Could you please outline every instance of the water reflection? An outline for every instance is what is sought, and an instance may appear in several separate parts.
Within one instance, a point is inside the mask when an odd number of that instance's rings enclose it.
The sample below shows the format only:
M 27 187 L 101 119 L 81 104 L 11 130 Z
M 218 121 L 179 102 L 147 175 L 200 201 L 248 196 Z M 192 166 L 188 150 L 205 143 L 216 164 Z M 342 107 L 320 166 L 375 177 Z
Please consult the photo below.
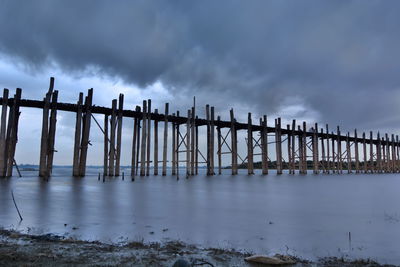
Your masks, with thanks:
M 396 204 L 400 199 L 398 192 L 400 176 L 395 174 L 379 175 L 324 175 L 292 176 L 288 175 L 248 176 L 244 174 L 231 177 L 229 169 L 221 176 L 207 177 L 203 174 L 193 178 L 177 180 L 173 176 L 137 177 L 133 183 L 130 179 L 108 178 L 103 182 L 97 180 L 98 169 L 89 169 L 87 178 L 70 178 L 71 169 L 60 169 L 56 168 L 54 175 L 48 182 L 36 177 L 36 173 L 24 172 L 24 178 L 0 179 L 0 225 L 37 233 L 50 232 L 69 235 L 85 239 L 98 239 L 109 242 L 120 241 L 120 237 L 136 240 L 154 241 L 177 239 L 204 246 L 229 247 L 266 253 L 289 253 L 311 258 L 322 256 L 337 256 L 368 257 L 384 262 L 400 264 L 400 257 L 396 253 L 400 247 L 397 241 L 400 236 L 400 210 Z M 10 197 L 13 189 L 24 220 L 18 225 L 19 219 Z M 353 236 L 349 247 L 348 232 Z

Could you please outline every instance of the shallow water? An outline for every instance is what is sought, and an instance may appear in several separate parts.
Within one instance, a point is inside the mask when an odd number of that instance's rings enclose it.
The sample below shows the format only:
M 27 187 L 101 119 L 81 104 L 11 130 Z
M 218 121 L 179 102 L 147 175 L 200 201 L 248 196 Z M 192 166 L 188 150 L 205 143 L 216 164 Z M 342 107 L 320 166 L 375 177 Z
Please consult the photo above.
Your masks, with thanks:
M 363 174 L 339 175 L 280 175 L 272 174 L 265 176 L 258 174 L 249 177 L 243 169 L 241 174 L 232 177 L 229 170 L 224 170 L 225 174 L 209 177 L 202 174 L 189 179 L 181 178 L 178 182 L 174 176 L 137 177 L 134 183 L 130 181 L 130 177 L 106 179 L 105 183 L 98 181 L 97 173 L 101 170 L 89 167 L 86 178 L 71 178 L 71 168 L 56 168 L 50 182 L 45 182 L 37 177 L 37 172 L 23 172 L 23 178 L 0 179 L 0 225 L 35 234 L 48 233 L 65 234 L 83 239 L 116 242 L 128 240 L 160 241 L 179 240 L 206 247 L 232 248 L 260 253 L 287 253 L 311 259 L 327 256 L 347 256 L 353 258 L 371 258 L 383 263 L 400 264 L 400 193 L 400 174 L 367 175 Z M 20 223 L 11 195 L 12 189 L 24 220 Z

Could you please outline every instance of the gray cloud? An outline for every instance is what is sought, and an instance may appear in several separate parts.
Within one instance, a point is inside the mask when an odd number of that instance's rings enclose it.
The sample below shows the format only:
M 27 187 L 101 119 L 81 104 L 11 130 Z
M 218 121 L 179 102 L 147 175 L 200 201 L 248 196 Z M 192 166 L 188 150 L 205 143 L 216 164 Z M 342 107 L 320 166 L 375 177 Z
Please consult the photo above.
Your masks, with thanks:
M 196 95 L 202 102 L 216 105 L 218 111 L 227 113 L 229 107 L 252 111 L 259 115 L 264 113 L 278 115 L 285 110 L 285 104 L 303 107 L 302 111 L 285 113 L 289 117 L 309 118 L 311 114 L 318 114 L 312 118 L 335 125 L 340 124 L 348 128 L 357 127 L 364 129 L 384 128 L 393 130 L 393 124 L 399 120 L 400 105 L 398 100 L 400 77 L 397 73 L 400 64 L 399 33 L 400 18 L 397 13 L 400 7 L 399 1 L 178 1 L 47 1 L 0 1 L 0 51 L 34 72 L 44 72 L 55 65 L 75 77 L 102 75 L 110 79 L 115 78 L 144 88 L 159 80 L 178 99 L 182 100 L 186 107 L 191 104 L 191 96 Z

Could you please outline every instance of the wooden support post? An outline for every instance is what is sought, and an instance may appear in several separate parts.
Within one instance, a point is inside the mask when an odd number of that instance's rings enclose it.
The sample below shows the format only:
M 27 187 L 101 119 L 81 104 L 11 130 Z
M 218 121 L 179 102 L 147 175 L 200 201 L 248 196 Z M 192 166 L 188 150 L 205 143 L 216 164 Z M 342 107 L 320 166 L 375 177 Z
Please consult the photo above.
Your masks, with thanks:
M 16 93 L 14 96 L 13 111 L 13 115 L 11 129 L 11 134 L 9 140 L 8 153 L 7 160 L 8 158 L 7 171 L 7 177 L 11 177 L 12 175 L 13 165 L 15 161 L 14 156 L 15 158 L 16 145 L 18 137 L 18 123 L 20 114 L 19 107 L 22 92 L 23 91 L 19 88 L 16 89 Z
M 154 168 L 154 175 L 158 175 L 158 121 L 156 120 L 154 120 L 154 156 L 153 154 L 154 162 L 153 164 Z M 157 116 L 158 112 L 158 109 L 155 109 L 155 113 Z
M 291 151 L 292 165 L 291 170 L 292 168 L 292 174 L 295 174 L 296 164 L 296 149 L 295 151 L 296 146 L 295 141 L 296 143 L 295 129 L 296 131 L 296 120 L 292 120 L 292 127 L 291 132 L 292 130 L 291 136 L 292 140 L 291 145 Z
M 6 154 L 6 136 L 7 120 L 6 122 L 7 116 L 7 106 L 8 102 L 9 90 L 8 89 L 4 89 L 3 93 L 2 104 L 1 122 L 0 135 L 0 175 L 1 177 L 5 177 L 6 173 L 6 160 L 5 162 Z
M 191 168 L 191 164 L 190 160 L 191 154 L 190 147 L 191 147 L 190 143 L 191 137 L 190 138 L 191 132 L 191 125 L 190 127 L 191 121 L 191 111 L 190 108 L 187 112 L 187 116 L 186 131 L 186 178 L 188 178 L 190 176 L 191 172 L 190 173 Z
M 230 111 L 231 127 L 231 137 L 232 155 L 232 159 L 231 163 L 232 175 L 236 175 L 238 173 L 238 169 L 237 160 L 238 159 L 237 154 L 237 132 L 235 123 L 236 123 L 234 116 L 234 112 L 232 108 Z
M 177 141 L 176 134 L 176 124 L 174 121 L 172 124 L 172 150 L 171 148 L 172 154 L 172 160 L 171 171 L 172 175 L 176 175 L 176 154 L 177 144 L 176 139 Z M 175 116 L 174 112 L 172 115 L 173 116 Z
M 140 164 L 140 176 L 145 176 L 146 166 L 146 145 L 147 135 L 146 131 L 147 125 L 146 117 L 147 111 L 147 101 L 144 100 L 143 103 L 143 110 L 142 115 L 143 113 L 142 124 L 142 129 L 141 146 L 140 153 L 141 151 Z
M 248 113 L 248 126 L 247 145 L 247 149 L 248 155 L 247 153 L 248 167 L 248 173 L 249 175 L 254 174 L 253 155 L 253 145 L 252 126 L 252 122 L 251 113 Z
M 146 119 L 147 121 L 147 131 L 146 129 L 147 137 L 147 144 L 146 142 L 147 148 L 147 152 L 146 169 L 146 176 L 149 176 L 150 174 L 150 169 L 151 155 L 150 151 L 151 153 L 151 101 L 152 100 L 148 99 L 148 107 Z
M 338 163 L 337 158 L 338 160 L 338 156 L 337 152 L 335 156 L 335 143 L 334 132 L 331 133 L 332 139 L 331 137 L 332 145 L 332 167 L 333 173 L 338 173 Z
M 195 174 L 198 175 L 198 157 L 199 153 L 198 144 L 198 127 L 199 126 L 195 125 Z M 198 119 L 197 115 L 196 118 L 197 119 Z
M 194 100 L 193 106 L 191 110 L 191 149 L 191 175 L 195 175 L 195 164 L 196 156 L 195 158 L 196 150 L 195 144 L 196 142 L 196 132 L 195 107 L 195 97 Z
M 385 137 L 385 149 L 386 159 L 385 168 L 385 172 L 390 172 L 390 164 L 391 160 L 390 149 L 390 144 L 388 135 L 386 132 Z
M 291 141 L 290 125 L 288 123 L 287 125 L 287 130 L 288 134 L 287 135 L 287 147 L 288 161 L 287 165 L 288 165 L 289 174 L 292 174 L 292 163 L 291 146 L 292 146 L 291 143 L 292 139 Z
M 376 146 L 377 165 L 377 170 L 380 174 L 382 172 L 382 168 L 381 155 L 381 141 L 380 134 L 378 131 L 377 136 L 377 138 L 378 142 Z
M 375 170 L 373 154 L 373 134 L 371 130 L 370 132 L 370 150 L 369 148 L 370 156 L 370 161 L 369 168 L 372 174 Z
M 133 180 L 136 173 L 135 171 L 136 169 L 136 144 L 137 142 L 139 129 L 138 124 L 138 119 L 136 116 L 134 119 L 133 133 L 132 146 L 132 153 L 131 170 L 131 174 L 132 180 Z M 136 107 L 135 111 L 138 112 L 138 107 Z
M 357 129 L 355 129 L 354 134 L 355 142 L 354 140 L 354 145 L 355 161 L 355 169 L 356 173 L 359 173 L 360 171 L 359 153 L 358 140 Z
M 180 144 L 179 140 L 180 136 L 180 124 L 178 123 L 176 123 L 176 142 L 175 157 L 176 161 L 175 162 L 176 166 L 176 170 L 177 180 L 179 180 L 179 148 Z M 179 111 L 177 111 L 177 117 L 179 117 Z
M 219 126 L 217 128 L 217 141 L 218 149 L 217 147 L 218 164 L 218 174 L 221 175 L 222 173 L 222 159 L 221 155 L 222 151 L 222 145 L 221 140 L 222 142 L 221 130 Z M 218 125 L 220 124 L 220 116 L 217 117 Z
M 318 125 L 316 122 L 313 131 L 313 142 L 312 140 L 313 147 L 312 145 L 313 151 L 313 170 L 314 174 L 318 174 L 319 172 L 319 168 L 318 151 Z
M 327 161 L 325 153 L 325 148 L 324 135 L 323 128 L 320 129 L 321 137 L 321 154 L 322 158 L 321 162 L 322 164 L 322 171 L 323 173 L 327 173 Z M 318 140 L 318 135 L 317 138 Z M 319 165 L 319 162 L 318 163 Z
M 327 154 L 326 161 L 327 159 L 326 166 L 326 173 L 328 173 L 329 174 L 331 169 L 330 160 L 330 150 L 329 133 L 329 127 L 327 123 L 326 126 L 326 150 Z
M 116 154 L 115 147 L 115 133 L 117 120 L 116 118 L 117 100 L 115 99 L 113 100 L 112 101 L 112 113 L 111 117 L 110 134 L 110 146 L 109 165 L 109 170 L 108 175 L 110 176 L 114 176 L 115 174 L 115 152 Z
M 81 144 L 80 163 L 79 166 L 79 176 L 83 177 L 84 175 L 85 177 L 86 170 L 86 166 L 87 156 L 89 141 L 90 132 L 91 116 L 91 111 L 93 94 L 93 90 L 92 88 L 88 90 L 88 92 L 87 101 L 85 106 L 85 117 L 84 121 L 82 137 Z
M 210 174 L 213 175 L 215 174 L 214 169 L 214 151 L 215 137 L 214 139 L 215 133 L 215 126 L 214 119 L 215 121 L 214 112 L 214 107 L 211 107 L 211 112 L 210 131 Z
M 337 128 L 337 155 L 338 169 L 338 173 L 340 173 L 340 175 L 343 171 L 343 167 L 342 162 L 343 162 L 342 155 L 341 140 L 340 133 L 340 129 L 338 125 Z
M 104 153 L 103 170 L 103 176 L 106 176 L 108 173 L 108 158 L 109 148 L 108 129 L 108 115 L 105 115 L 104 118 Z
M 349 131 L 346 136 L 346 142 L 347 164 L 348 173 L 352 173 L 352 163 L 351 152 L 351 148 L 349 139 L 350 135 L 349 137 Z
M 264 175 L 268 174 L 268 139 L 267 122 L 267 118 L 265 114 L 261 122 L 262 129 L 261 134 L 261 140 L 262 160 L 262 174 Z
M 57 112 L 57 108 L 58 92 L 59 91 L 55 90 L 52 95 L 51 111 L 50 118 L 49 134 L 48 145 L 47 166 L 47 171 L 48 175 L 51 175 L 53 167 L 53 163 L 55 148 L 55 136 L 56 132 Z
M 400 158 L 400 152 L 399 141 L 399 137 L 400 136 L 396 135 L 396 158 L 397 158 L 395 163 L 396 165 L 396 172 L 399 172 L 400 170 L 399 162 Z
M 206 108 L 206 112 L 207 130 L 207 161 L 207 175 L 211 175 L 211 150 L 210 152 L 211 142 L 210 140 L 211 136 L 211 130 L 210 117 L 210 113 L 209 106 L 207 103 Z
M 138 122 L 136 146 L 136 162 L 135 175 L 138 175 L 139 173 L 140 161 L 141 151 L 140 152 L 141 146 L 141 123 L 142 119 L 140 118 L 138 118 Z M 140 106 L 136 106 L 137 110 L 140 114 L 141 110 L 141 108 Z
M 73 163 L 73 176 L 78 178 L 79 174 L 79 169 L 80 149 L 81 138 L 82 122 L 82 111 L 83 97 L 83 93 L 79 93 L 79 99 L 77 103 L 77 108 L 75 130 L 74 142 Z
M 120 174 L 120 160 L 121 156 L 122 138 L 122 128 L 123 118 L 122 114 L 123 110 L 124 96 L 125 95 L 121 94 L 119 96 L 118 106 L 117 123 L 117 139 L 116 152 L 115 171 L 115 176 L 119 176 Z
M 381 149 L 382 147 L 382 170 L 383 172 L 387 172 L 386 167 L 387 163 L 386 165 L 386 144 L 384 136 L 382 136 Z
M 366 136 L 364 131 L 362 135 L 363 141 L 363 167 L 364 173 L 367 173 L 368 169 L 367 162 L 367 153 L 366 140 Z
M 164 116 L 165 114 L 164 124 L 164 128 L 163 147 L 163 161 L 162 172 L 162 176 L 166 176 L 167 172 L 167 153 L 168 135 L 168 119 L 169 107 L 169 103 L 166 103 L 165 105 L 165 109 Z M 174 149 L 175 148 L 172 148 L 172 152 Z M 174 140 L 174 137 L 173 138 Z
M 298 149 L 299 157 L 298 155 L 299 161 L 299 174 L 303 174 L 304 167 L 303 166 L 304 162 L 303 161 L 303 135 L 302 130 L 300 124 L 298 127 L 299 136 L 298 134 Z
M 49 174 L 47 172 L 47 161 L 48 143 L 49 117 L 49 113 L 50 101 L 54 86 L 54 80 L 51 80 L 49 90 L 46 95 L 44 99 L 44 103 L 42 119 L 42 125 L 41 140 L 40 153 L 39 172 L 39 176 L 47 178 Z M 13 123 L 12 119 L 14 111 L 13 111 L 11 112 L 10 113 L 9 126 L 8 126 L 10 130 L 8 136 L 9 137 L 10 137 L 12 130 L 12 123 Z M 7 156 L 7 164 L 9 159 Z M 14 110 L 14 107 L 10 108 Z
M 306 134 L 307 130 L 306 126 L 306 122 L 304 120 L 303 125 L 302 139 L 302 143 L 303 149 L 302 147 L 303 159 L 303 165 L 302 163 L 303 169 L 303 174 L 307 174 L 308 169 L 307 152 L 307 138 Z
M 275 139 L 276 145 L 276 156 L 277 174 L 282 174 L 282 168 L 283 170 L 282 161 L 282 150 L 281 131 L 281 118 L 279 118 L 275 120 L 275 124 L 276 130 L 275 135 L 276 141 Z
M 391 146 L 391 170 L 390 170 L 393 174 L 395 171 L 395 162 L 396 158 L 394 142 L 394 134 L 392 134 L 391 137 L 390 148 Z

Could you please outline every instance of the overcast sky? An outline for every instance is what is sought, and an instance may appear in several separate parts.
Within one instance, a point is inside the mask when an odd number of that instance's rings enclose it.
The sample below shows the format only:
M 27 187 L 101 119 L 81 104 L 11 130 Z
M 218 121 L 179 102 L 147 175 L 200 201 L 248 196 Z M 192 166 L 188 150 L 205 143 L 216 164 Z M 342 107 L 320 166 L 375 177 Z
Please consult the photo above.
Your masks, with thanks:
M 153 99 L 153 107 L 163 110 L 164 102 L 169 101 L 173 111 L 178 109 L 184 112 L 191 106 L 192 97 L 196 96 L 200 116 L 203 117 L 205 104 L 214 105 L 218 114 L 228 120 L 229 109 L 233 107 L 240 120 L 244 121 L 248 112 L 253 112 L 255 119 L 266 113 L 271 119 L 281 115 L 285 122 L 294 118 L 310 122 L 329 123 L 332 129 L 339 124 L 346 130 L 378 130 L 398 133 L 400 118 L 400 52 L 400 27 L 400 1 L 333 1 L 281 1 L 110 1 L 0 1 L 0 86 L 12 89 L 22 87 L 24 98 L 42 99 L 47 89 L 49 76 L 55 76 L 60 102 L 76 102 L 79 92 L 94 87 L 94 104 L 110 106 L 112 99 L 121 92 L 125 94 L 127 108 L 131 108 L 148 98 Z M 39 110 L 23 109 L 20 126 L 21 130 L 17 151 L 17 162 L 22 163 L 38 163 L 41 115 Z M 55 164 L 68 164 L 72 163 L 72 154 L 74 114 L 60 113 L 58 122 Z M 91 138 L 93 145 L 89 153 L 89 164 L 101 164 L 102 141 L 99 130 L 93 127 Z M 131 120 L 124 120 L 124 133 L 123 164 L 130 162 Z

